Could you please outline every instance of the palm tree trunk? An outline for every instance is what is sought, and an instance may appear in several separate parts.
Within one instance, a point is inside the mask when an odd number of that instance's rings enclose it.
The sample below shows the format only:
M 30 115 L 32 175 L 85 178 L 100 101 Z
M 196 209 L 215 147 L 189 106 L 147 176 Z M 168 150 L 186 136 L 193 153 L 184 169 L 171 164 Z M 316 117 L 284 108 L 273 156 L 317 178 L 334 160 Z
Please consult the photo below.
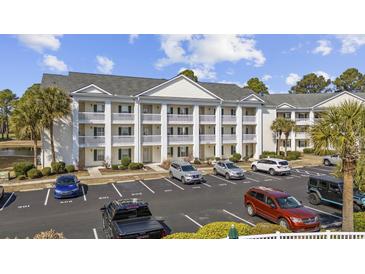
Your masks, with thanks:
M 285 134 L 285 149 L 284 147 L 285 151 L 285 157 L 287 157 L 287 147 L 288 139 L 288 135 Z
M 280 152 L 281 142 L 282 144 L 281 139 L 281 135 L 279 135 L 278 142 L 278 146 L 277 155 L 280 155 Z
M 344 173 L 344 178 L 343 201 L 343 206 L 342 213 L 343 217 L 342 224 L 342 231 L 348 232 L 352 232 L 354 230 L 353 217 L 353 171 L 355 167 L 355 166 L 354 162 L 346 160 L 343 161 Z
M 277 137 L 276 140 L 276 154 L 279 155 L 279 141 Z
M 51 148 L 52 158 L 52 162 L 56 162 L 55 150 L 54 145 L 54 141 L 53 126 L 53 120 L 50 124 L 49 130 L 50 132 L 50 140 Z
M 34 166 L 37 167 L 37 138 L 34 138 L 33 143 L 33 151 L 34 149 L 33 153 L 33 156 Z

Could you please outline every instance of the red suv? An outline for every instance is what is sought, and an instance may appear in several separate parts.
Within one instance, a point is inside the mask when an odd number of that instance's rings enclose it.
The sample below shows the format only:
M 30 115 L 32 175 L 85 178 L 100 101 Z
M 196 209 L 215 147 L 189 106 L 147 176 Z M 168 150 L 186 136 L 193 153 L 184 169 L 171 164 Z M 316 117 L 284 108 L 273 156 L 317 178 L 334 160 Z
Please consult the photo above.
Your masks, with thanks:
M 244 204 L 247 208 L 248 214 L 251 216 L 258 215 L 264 218 L 296 232 L 301 232 L 320 231 L 320 226 L 319 217 L 311 211 L 307 209 L 294 197 L 283 191 L 261 186 L 251 188 L 244 194 Z

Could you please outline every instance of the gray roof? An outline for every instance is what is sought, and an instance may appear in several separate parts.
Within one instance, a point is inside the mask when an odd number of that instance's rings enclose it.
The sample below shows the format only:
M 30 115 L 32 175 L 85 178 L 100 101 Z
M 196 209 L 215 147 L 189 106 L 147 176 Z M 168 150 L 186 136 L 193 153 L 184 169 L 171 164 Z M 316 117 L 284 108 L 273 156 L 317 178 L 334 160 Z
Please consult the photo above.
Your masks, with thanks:
M 166 79 L 160 79 L 139 77 L 123 76 L 97 74 L 73 72 L 69 72 L 69 75 L 44 74 L 42 78 L 42 87 L 56 86 L 64 90 L 69 93 L 90 85 L 93 84 L 115 95 L 134 96 L 161 84 L 169 80 Z M 241 88 L 235 84 L 218 83 L 198 82 L 198 84 L 202 86 L 217 96 L 228 101 L 242 99 L 253 93 L 251 90 L 245 88 Z

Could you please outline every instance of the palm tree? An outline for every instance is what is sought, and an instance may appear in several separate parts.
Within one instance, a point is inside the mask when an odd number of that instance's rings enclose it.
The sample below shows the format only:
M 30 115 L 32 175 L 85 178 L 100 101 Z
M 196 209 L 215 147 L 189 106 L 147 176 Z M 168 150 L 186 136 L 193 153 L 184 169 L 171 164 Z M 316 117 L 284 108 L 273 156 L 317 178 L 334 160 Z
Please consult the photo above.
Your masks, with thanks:
M 0 111 L 1 129 L 2 139 L 4 139 L 4 133 L 6 133 L 6 138 L 9 139 L 9 117 L 11 113 L 14 103 L 16 99 L 16 95 L 10 90 L 9 89 L 5 89 L 5 90 L 0 91 Z
M 54 124 L 55 120 L 61 119 L 66 117 L 71 114 L 71 100 L 69 96 L 62 90 L 58 88 L 54 87 L 49 87 L 44 89 L 40 89 L 37 98 L 38 103 L 41 108 L 42 112 L 42 124 L 45 129 L 49 130 L 50 137 L 50 141 L 52 157 L 52 161 L 54 162 L 56 161 L 56 157 L 54 143 Z
M 36 95 L 38 91 L 38 86 L 34 85 L 28 89 L 20 99 L 15 103 L 15 107 L 11 117 L 11 123 L 16 134 L 20 137 L 30 136 L 33 141 L 33 150 L 34 154 L 33 158 L 34 166 L 37 166 L 37 145 L 40 138 L 41 128 L 41 123 L 40 123 L 42 115 L 41 111 L 36 101 Z
M 287 157 L 287 146 L 290 133 L 296 129 L 296 125 L 295 121 L 287 119 L 284 119 L 282 126 L 282 131 L 285 137 L 285 157 Z
M 364 145 L 365 133 L 365 107 L 359 103 L 352 101 L 346 101 L 338 106 L 329 108 L 323 115 L 322 119 L 314 124 L 310 131 L 311 136 L 314 146 L 315 152 L 319 153 L 323 149 L 327 148 L 329 145 L 334 148 L 341 158 L 342 160 L 342 168 L 344 184 L 343 195 L 343 208 L 342 213 L 343 215 L 342 230 L 351 232 L 354 228 L 353 223 L 353 182 L 356 165 Z
M 280 154 L 281 138 L 283 131 L 283 126 L 285 123 L 285 118 L 281 117 L 277 117 L 273 122 L 271 126 L 271 130 L 276 133 L 276 154 L 278 155 Z

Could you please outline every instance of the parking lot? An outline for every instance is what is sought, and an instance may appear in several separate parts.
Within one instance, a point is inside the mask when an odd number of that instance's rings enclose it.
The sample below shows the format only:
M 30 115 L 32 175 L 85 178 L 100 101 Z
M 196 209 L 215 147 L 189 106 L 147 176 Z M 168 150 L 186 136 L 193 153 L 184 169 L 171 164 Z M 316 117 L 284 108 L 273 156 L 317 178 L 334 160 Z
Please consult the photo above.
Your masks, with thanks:
M 252 225 L 266 221 L 259 217 L 250 217 L 243 205 L 243 194 L 252 186 L 261 185 L 285 190 L 301 201 L 304 205 L 318 214 L 323 228 L 338 226 L 341 221 L 341 209 L 325 205 L 313 206 L 308 203 L 306 190 L 308 177 L 312 175 L 330 174 L 332 167 L 319 166 L 293 169 L 289 176 L 271 176 L 265 173 L 255 173 L 248 171 L 244 180 L 227 180 L 221 176 L 205 175 L 206 183 L 194 185 L 184 185 L 178 180 L 166 178 L 140 181 L 122 182 L 92 186 L 82 185 L 83 195 L 76 198 L 61 200 L 53 199 L 53 189 L 45 189 L 25 192 L 7 193 L 0 203 L 0 238 L 31 237 L 36 233 L 50 229 L 63 232 L 66 238 L 104 238 L 101 226 L 101 214 L 99 210 L 104 204 L 114 199 L 134 197 L 147 201 L 154 216 L 160 220 L 164 220 L 166 225 L 174 232 L 194 232 L 201 226 L 214 221 L 231 221 L 242 222 Z

